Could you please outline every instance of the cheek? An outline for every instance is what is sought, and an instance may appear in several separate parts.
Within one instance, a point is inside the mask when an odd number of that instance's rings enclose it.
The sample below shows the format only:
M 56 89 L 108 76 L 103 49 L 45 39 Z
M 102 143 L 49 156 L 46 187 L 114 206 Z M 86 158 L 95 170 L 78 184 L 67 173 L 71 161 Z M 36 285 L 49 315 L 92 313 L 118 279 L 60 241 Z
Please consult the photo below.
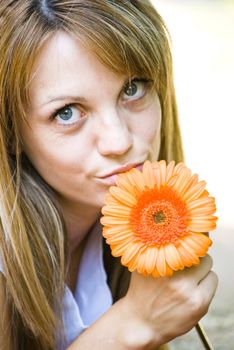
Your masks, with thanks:
M 152 143 L 156 137 L 160 136 L 161 120 L 161 110 L 158 108 L 150 108 L 150 109 L 142 113 L 138 116 L 137 120 L 134 124 L 134 133 L 143 140 L 148 143 Z
M 46 180 L 52 177 L 60 177 L 65 171 L 67 176 L 74 169 L 79 172 L 82 172 L 82 165 L 86 156 L 84 151 L 80 152 L 81 148 L 75 139 L 70 136 L 61 138 L 59 135 L 54 135 L 54 133 L 46 131 L 44 128 L 36 128 L 31 132 L 24 130 L 23 135 L 23 149 L 26 154 L 35 168 Z
M 48 185 L 52 187 L 56 191 L 66 197 L 75 200 L 77 196 L 82 196 L 82 192 L 84 189 L 83 185 L 87 180 L 85 164 L 85 154 L 81 154 L 69 143 L 57 142 L 46 139 L 42 142 L 34 140 L 34 147 L 25 149 L 25 152 L 36 170 Z

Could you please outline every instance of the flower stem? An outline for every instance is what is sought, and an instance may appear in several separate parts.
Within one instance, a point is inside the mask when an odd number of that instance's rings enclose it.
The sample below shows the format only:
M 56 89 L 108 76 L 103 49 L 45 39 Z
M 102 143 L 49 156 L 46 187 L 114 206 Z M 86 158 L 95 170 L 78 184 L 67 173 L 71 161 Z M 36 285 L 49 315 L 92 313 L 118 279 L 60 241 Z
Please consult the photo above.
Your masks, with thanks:
M 204 329 L 201 325 L 202 324 L 198 323 L 197 324 L 195 327 L 198 334 L 203 344 L 205 349 L 208 350 L 214 350 L 214 349 Z

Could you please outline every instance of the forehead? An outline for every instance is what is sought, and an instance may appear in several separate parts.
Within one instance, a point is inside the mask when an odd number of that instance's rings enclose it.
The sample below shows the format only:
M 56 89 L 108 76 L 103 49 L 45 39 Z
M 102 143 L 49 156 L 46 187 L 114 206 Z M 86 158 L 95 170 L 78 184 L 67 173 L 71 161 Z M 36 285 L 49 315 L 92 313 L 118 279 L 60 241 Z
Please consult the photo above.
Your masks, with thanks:
M 79 87 L 83 92 L 87 87 L 96 86 L 94 85 L 105 81 L 106 86 L 111 89 L 113 82 L 121 81 L 124 78 L 114 73 L 100 62 L 94 53 L 86 48 L 75 38 L 64 32 L 57 32 L 44 43 L 39 52 L 35 61 L 32 74 L 32 78 L 29 85 L 29 96 L 31 101 L 36 105 L 42 104 L 49 98 L 58 95 L 63 91 L 68 93 L 73 92 Z

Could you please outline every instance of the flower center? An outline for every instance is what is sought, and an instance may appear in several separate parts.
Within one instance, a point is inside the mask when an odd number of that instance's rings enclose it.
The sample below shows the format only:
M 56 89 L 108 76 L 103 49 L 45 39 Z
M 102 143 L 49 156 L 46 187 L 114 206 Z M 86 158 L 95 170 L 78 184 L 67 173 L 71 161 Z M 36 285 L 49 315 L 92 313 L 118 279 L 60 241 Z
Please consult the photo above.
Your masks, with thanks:
M 154 245 L 158 246 L 169 243 L 174 243 L 182 236 L 186 234 L 186 216 L 187 212 L 185 203 L 181 200 L 177 194 L 172 188 L 164 186 L 158 190 L 156 188 L 144 191 L 138 198 L 138 202 L 132 209 L 130 217 L 130 224 L 134 233 L 135 239 L 144 243 L 150 246 Z
M 163 212 L 164 211 L 160 211 L 154 214 L 153 213 L 153 217 L 156 224 L 157 222 L 157 224 L 165 221 L 165 216 Z

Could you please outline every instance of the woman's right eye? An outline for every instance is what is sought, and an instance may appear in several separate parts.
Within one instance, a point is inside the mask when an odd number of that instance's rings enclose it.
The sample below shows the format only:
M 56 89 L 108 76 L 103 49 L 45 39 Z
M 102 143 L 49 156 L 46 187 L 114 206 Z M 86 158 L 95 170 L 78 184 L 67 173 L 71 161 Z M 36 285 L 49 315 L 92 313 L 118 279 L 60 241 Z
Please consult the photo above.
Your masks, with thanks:
M 59 110 L 55 113 L 54 114 L 54 119 L 56 119 L 60 125 L 69 125 L 67 126 L 80 122 L 80 121 L 82 117 L 82 112 L 75 106 L 68 105 Z

